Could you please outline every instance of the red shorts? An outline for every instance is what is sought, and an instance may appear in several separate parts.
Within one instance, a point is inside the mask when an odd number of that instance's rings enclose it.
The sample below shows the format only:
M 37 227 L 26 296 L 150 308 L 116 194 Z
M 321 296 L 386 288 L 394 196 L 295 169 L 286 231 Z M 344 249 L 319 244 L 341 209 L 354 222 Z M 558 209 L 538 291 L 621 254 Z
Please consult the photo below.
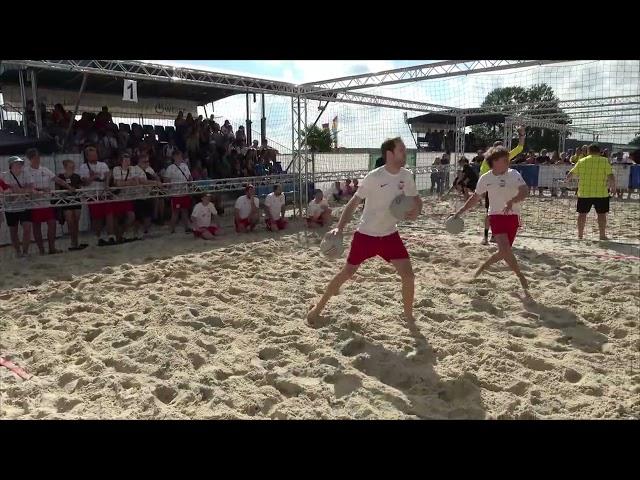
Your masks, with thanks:
M 51 220 L 55 220 L 55 213 L 54 209 L 49 207 L 39 208 L 31 210 L 31 221 L 35 223 L 43 222 L 47 222 Z
M 181 208 L 186 209 L 190 209 L 192 205 L 192 200 L 190 196 L 179 196 L 177 197 L 171 197 L 171 205 L 172 209 L 179 209 Z
M 122 201 L 120 202 L 112 202 L 111 204 L 107 204 L 108 208 L 108 212 L 113 214 L 117 216 L 126 214 L 130 212 L 134 212 L 134 205 L 132 201 Z
M 242 226 L 246 229 L 250 228 L 251 223 L 248 217 L 247 219 L 243 219 L 237 220 L 239 219 L 234 219 L 236 232 L 239 233 L 239 227 Z
M 108 215 L 112 213 L 111 204 L 107 203 L 92 203 L 88 205 L 90 217 L 93 220 L 97 220 L 105 218 Z
M 270 219 L 266 219 L 265 222 L 268 229 L 272 231 L 275 229 L 273 227 L 274 223 L 277 227 L 277 230 L 282 230 L 286 228 L 288 224 L 287 220 L 282 218 L 278 218 L 280 219 L 274 221 Z
M 510 245 L 513 245 L 519 225 L 519 215 L 490 215 L 489 218 L 492 235 L 495 236 L 501 234 L 507 234 Z
M 409 255 L 398 232 L 382 237 L 377 237 L 366 235 L 356 231 L 353 236 L 347 262 L 352 265 L 359 265 L 366 260 L 375 256 L 379 256 L 388 262 L 392 260 L 396 260 L 409 258 Z
M 214 225 L 211 225 L 213 226 L 198 228 L 193 230 L 193 233 L 195 237 L 202 237 L 203 232 L 206 231 L 210 232 L 212 235 L 216 235 L 218 231 L 218 227 Z
M 324 226 L 324 222 L 321 216 L 317 219 L 315 219 L 311 217 L 307 217 L 307 225 L 309 226 L 313 224 L 321 226 Z

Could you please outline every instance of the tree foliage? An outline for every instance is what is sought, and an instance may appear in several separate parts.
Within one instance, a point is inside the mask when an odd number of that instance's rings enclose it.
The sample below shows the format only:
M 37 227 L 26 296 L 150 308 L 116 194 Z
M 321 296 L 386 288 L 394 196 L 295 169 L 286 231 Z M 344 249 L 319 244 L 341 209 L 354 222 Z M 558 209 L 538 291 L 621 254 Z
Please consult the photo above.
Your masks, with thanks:
M 628 143 L 631 145 L 635 145 L 640 146 L 640 132 L 638 132 L 638 135 L 630 142 Z
M 305 128 L 304 136 L 307 144 L 311 152 L 327 152 L 331 151 L 332 142 L 332 138 L 330 130 L 322 129 L 315 125 Z
M 559 106 L 559 100 L 555 95 L 551 87 L 543 83 L 526 89 L 520 86 L 496 88 L 487 95 L 481 106 L 486 107 L 495 107 L 494 111 L 507 115 L 520 114 L 526 116 L 531 116 L 538 112 L 558 118 L 553 120 L 554 123 L 563 124 L 571 123 L 569 116 Z M 536 127 L 526 127 L 526 148 L 538 151 L 544 148 L 551 151 L 557 150 L 559 142 L 559 132 L 552 130 Z M 484 146 L 490 146 L 495 141 L 503 138 L 504 123 L 486 124 L 472 126 L 472 131 L 477 141 Z

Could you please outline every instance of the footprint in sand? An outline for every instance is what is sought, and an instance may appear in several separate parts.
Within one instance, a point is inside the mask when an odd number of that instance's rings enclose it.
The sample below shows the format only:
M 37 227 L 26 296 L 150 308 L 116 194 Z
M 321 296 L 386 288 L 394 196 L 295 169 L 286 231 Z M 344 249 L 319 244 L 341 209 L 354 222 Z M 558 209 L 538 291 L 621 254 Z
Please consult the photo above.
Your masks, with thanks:
M 338 398 L 348 395 L 362 386 L 362 381 L 358 376 L 350 374 L 343 374 L 339 373 L 335 375 L 330 375 L 325 378 L 326 383 L 333 384 L 335 397 Z
M 575 383 L 579 382 L 582 378 L 581 374 L 575 370 L 570 368 L 566 368 L 568 369 L 565 369 L 564 376 L 565 380 L 571 383 Z
M 85 340 L 90 343 L 94 341 L 100 334 L 104 333 L 102 329 L 97 328 L 89 332 L 85 335 Z
M 61 397 L 55 403 L 55 407 L 58 413 L 65 413 L 71 410 L 76 406 L 82 402 L 80 400 L 71 398 Z
M 153 393 L 156 398 L 160 401 L 165 404 L 169 404 L 174 400 L 178 393 L 174 388 L 169 387 L 162 385 L 158 385 L 155 389 Z
M 196 341 L 196 344 L 211 354 L 215 354 L 217 350 L 216 346 L 212 343 L 207 343 L 200 339 Z
M 205 364 L 206 362 L 204 358 L 198 354 L 194 353 L 190 353 L 188 356 L 195 370 L 198 370 L 201 366 Z
M 261 360 L 270 360 L 275 359 L 282 355 L 282 351 L 279 348 L 275 347 L 265 347 L 259 351 L 258 356 Z
M 135 341 L 145 335 L 145 332 L 140 330 L 131 330 L 123 332 L 125 333 L 122 334 L 131 340 Z

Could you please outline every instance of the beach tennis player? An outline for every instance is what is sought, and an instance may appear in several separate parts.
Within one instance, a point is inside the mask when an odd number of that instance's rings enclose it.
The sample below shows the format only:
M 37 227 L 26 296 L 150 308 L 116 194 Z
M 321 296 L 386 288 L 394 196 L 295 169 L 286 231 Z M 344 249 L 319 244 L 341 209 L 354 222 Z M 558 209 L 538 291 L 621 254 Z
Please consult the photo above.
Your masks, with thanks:
M 488 194 L 490 204 L 488 215 L 492 233 L 498 246 L 498 251 L 494 254 L 479 267 L 474 276 L 480 275 L 484 269 L 503 259 L 518 277 L 528 297 L 528 282 L 520 270 L 517 260 L 513 254 L 512 247 L 519 225 L 519 218 L 520 204 L 528 195 L 528 188 L 519 172 L 509 168 L 509 152 L 505 147 L 497 146 L 489 149 L 485 155 L 491 170 L 480 177 L 476 187 L 475 193 L 453 216 L 458 217 L 481 201 L 484 194 Z
M 519 142 L 517 146 L 509 152 L 508 162 L 509 162 L 523 151 L 525 140 L 525 128 L 521 126 L 518 128 Z M 486 212 L 484 234 L 482 244 L 486 246 L 489 242 L 488 238 L 489 224 L 489 207 L 490 203 L 489 196 L 485 194 L 485 206 Z M 485 157 L 480 166 L 480 177 L 490 171 L 491 167 L 487 161 L 486 154 L 485 152 Z M 494 147 L 498 146 L 502 146 L 502 141 L 494 142 Z M 491 241 L 495 241 L 493 235 Z
M 402 294 L 405 319 L 413 322 L 414 275 L 409 255 L 397 229 L 397 219 L 390 213 L 390 205 L 397 196 L 402 194 L 415 198 L 415 207 L 406 213 L 405 220 L 415 220 L 421 212 L 422 202 L 418 195 L 412 172 L 405 168 L 406 160 L 406 148 L 400 137 L 384 141 L 381 148 L 385 165 L 373 170 L 366 175 L 355 194 L 345 207 L 338 224 L 329 234 L 338 236 L 342 234 L 344 229 L 361 201 L 366 200 L 361 220 L 353 237 L 349 254 L 346 263 L 340 271 L 329 283 L 324 294 L 308 313 L 307 319 L 311 325 L 320 314 L 330 298 L 338 294 L 341 286 L 353 276 L 363 262 L 372 257 L 379 256 L 393 264 L 401 278 L 402 284 Z

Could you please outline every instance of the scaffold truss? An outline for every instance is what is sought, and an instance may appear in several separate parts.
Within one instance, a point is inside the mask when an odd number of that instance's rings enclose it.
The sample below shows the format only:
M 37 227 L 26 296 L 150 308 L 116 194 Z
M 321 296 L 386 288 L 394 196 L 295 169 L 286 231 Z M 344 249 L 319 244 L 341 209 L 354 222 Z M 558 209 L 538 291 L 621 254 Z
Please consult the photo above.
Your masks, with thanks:
M 299 93 L 304 94 L 315 92 L 319 90 L 336 92 L 350 90 L 426 80 L 517 68 L 564 62 L 564 60 L 539 60 L 535 61 L 527 60 L 466 60 L 462 61 L 447 61 L 437 62 L 367 74 L 349 76 L 322 81 L 303 84 Z
M 256 187 L 293 184 L 298 181 L 298 177 L 293 174 L 276 175 L 236 178 L 174 183 L 165 183 L 158 185 L 125 186 L 97 191 L 93 189 L 81 189 L 71 192 L 64 190 L 56 190 L 49 192 L 25 193 L 0 193 L 0 211 L 17 211 L 43 207 L 43 202 L 53 207 L 72 206 L 77 206 L 87 203 L 102 203 L 154 198 L 164 198 L 187 195 L 201 195 L 207 193 L 216 193 L 243 190 L 248 183 Z

